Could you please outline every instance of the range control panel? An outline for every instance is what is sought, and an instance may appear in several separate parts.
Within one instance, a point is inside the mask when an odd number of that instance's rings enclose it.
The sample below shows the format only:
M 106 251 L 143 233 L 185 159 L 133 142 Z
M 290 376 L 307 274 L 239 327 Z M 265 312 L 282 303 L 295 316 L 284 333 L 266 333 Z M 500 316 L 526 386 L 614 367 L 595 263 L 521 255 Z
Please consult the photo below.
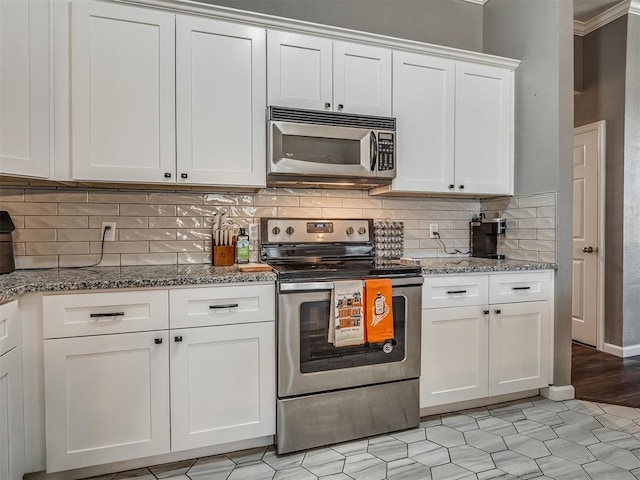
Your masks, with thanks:
M 372 233 L 371 229 L 372 221 L 368 219 L 340 219 L 330 220 L 324 219 L 320 220 L 276 218 L 261 219 L 261 235 L 262 243 L 355 243 L 370 242 Z

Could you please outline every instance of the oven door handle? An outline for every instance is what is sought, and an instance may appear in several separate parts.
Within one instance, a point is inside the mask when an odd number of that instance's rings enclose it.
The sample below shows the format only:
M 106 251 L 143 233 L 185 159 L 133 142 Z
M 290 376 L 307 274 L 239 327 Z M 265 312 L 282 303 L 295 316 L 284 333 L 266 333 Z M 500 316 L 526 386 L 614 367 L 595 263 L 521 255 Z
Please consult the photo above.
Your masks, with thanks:
M 298 283 L 286 283 L 280 284 L 280 292 L 308 291 L 334 290 L 334 282 L 300 282 Z

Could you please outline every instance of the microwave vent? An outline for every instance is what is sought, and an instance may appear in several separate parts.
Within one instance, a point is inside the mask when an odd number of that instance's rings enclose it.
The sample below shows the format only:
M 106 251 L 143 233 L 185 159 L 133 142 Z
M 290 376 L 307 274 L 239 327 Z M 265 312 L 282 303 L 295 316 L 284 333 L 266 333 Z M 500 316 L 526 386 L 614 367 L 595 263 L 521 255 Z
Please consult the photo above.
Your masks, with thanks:
M 299 123 L 336 126 L 349 127 L 364 128 L 376 130 L 384 130 L 395 131 L 396 127 L 396 119 L 388 117 L 369 116 L 329 112 L 315 111 L 295 109 L 280 107 L 269 107 L 269 120 Z

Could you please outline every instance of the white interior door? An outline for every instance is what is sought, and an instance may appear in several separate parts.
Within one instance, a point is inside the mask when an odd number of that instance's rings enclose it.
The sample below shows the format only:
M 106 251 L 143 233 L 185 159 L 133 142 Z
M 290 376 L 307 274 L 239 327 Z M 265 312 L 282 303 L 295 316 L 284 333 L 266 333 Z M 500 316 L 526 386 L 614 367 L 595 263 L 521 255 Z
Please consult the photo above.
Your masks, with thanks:
M 598 337 L 598 270 L 599 252 L 602 247 L 599 241 L 599 190 L 598 167 L 600 152 L 604 151 L 601 147 L 601 140 L 604 136 L 600 129 L 605 126 L 601 122 L 576 129 L 574 135 L 573 163 L 574 167 L 573 202 L 573 288 L 572 311 L 572 338 L 588 345 L 596 346 Z

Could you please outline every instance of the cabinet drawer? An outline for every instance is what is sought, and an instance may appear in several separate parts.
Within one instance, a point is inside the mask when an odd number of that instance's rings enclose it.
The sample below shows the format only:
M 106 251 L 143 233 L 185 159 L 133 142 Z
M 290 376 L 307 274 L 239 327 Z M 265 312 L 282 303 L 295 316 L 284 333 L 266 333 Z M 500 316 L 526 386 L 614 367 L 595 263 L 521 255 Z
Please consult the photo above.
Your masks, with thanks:
M 492 304 L 546 300 L 550 299 L 550 287 L 551 283 L 549 270 L 541 272 L 532 272 L 509 274 L 495 274 L 490 276 L 490 303 Z
M 259 322 L 275 320 L 275 284 L 268 285 L 225 285 L 199 288 L 177 289 L 170 291 L 171 328 L 178 328 Z
M 14 300 L 0 306 L 0 356 L 17 346 L 20 342 L 20 323 L 18 305 L 18 300 Z
M 168 325 L 168 290 L 137 290 L 131 291 L 52 295 L 43 297 L 43 326 L 44 338 L 54 338 L 96 335 L 167 329 Z
M 435 308 L 461 306 L 483 305 L 488 303 L 488 277 L 485 275 L 466 275 L 464 276 L 439 276 L 427 277 L 423 286 L 423 295 L 422 304 L 423 308 Z

